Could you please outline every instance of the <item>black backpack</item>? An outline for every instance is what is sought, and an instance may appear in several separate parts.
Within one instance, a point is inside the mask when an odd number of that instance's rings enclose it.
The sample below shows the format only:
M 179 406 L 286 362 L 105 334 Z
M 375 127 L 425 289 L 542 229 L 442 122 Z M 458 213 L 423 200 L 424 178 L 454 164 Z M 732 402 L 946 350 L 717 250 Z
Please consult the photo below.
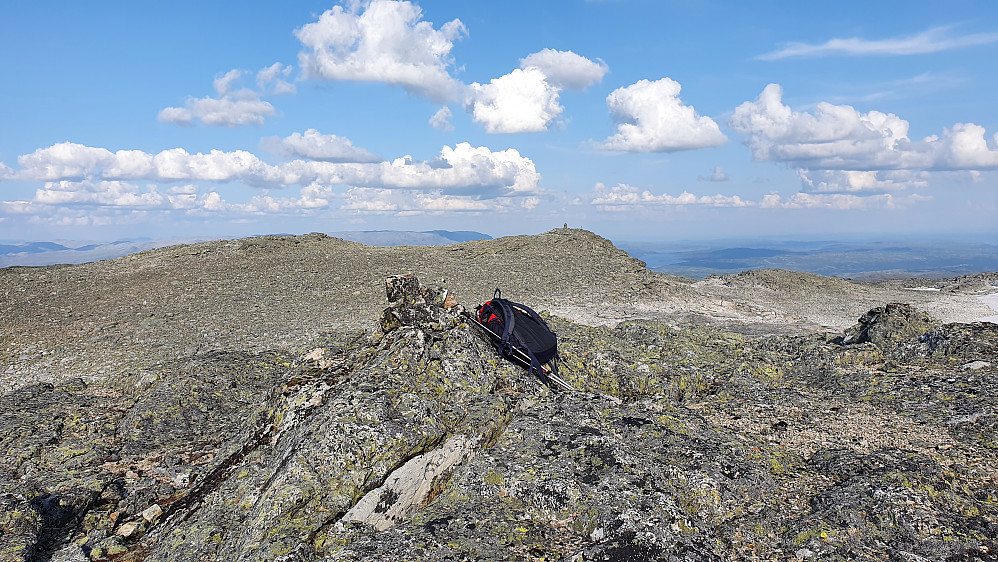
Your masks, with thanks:
M 553 382 L 565 389 L 575 389 L 558 376 L 557 367 L 557 336 L 537 313 L 527 306 L 501 298 L 500 290 L 496 289 L 493 299 L 479 306 L 476 310 L 476 320 L 489 334 L 500 355 L 537 373 L 543 383 L 549 385 Z

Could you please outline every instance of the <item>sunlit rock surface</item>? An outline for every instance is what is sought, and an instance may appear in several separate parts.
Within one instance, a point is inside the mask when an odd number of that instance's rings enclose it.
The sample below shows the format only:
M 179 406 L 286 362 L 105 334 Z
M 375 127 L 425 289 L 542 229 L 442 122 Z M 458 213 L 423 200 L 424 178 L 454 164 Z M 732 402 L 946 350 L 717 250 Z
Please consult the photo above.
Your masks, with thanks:
M 369 292 L 321 297 L 299 282 L 303 273 L 260 265 L 255 307 L 224 285 L 254 275 L 219 269 L 218 251 L 241 266 L 263 257 L 260 244 L 277 246 L 296 267 L 368 252 L 367 247 L 312 237 L 179 247 L 108 263 L 62 268 L 0 270 L 4 299 L 5 389 L 0 408 L 0 560 L 655 560 L 858 559 L 993 560 L 998 552 L 998 324 L 947 322 L 893 298 L 854 314 L 854 326 L 835 332 L 797 318 L 794 330 L 770 330 L 785 312 L 746 322 L 751 310 L 772 310 L 772 290 L 796 291 L 800 277 L 773 271 L 718 283 L 724 292 L 751 280 L 766 298 L 720 301 L 678 278 L 657 277 L 589 233 L 553 231 L 545 236 L 462 244 L 432 251 L 463 254 L 465 268 L 497 258 L 527 270 L 539 247 L 573 251 L 608 270 L 561 286 L 537 289 L 542 309 L 588 310 L 571 318 L 544 312 L 560 338 L 561 372 L 579 391 L 554 393 L 520 368 L 502 361 L 466 311 L 492 295 L 456 267 L 433 282 L 371 271 L 381 256 L 350 257 L 353 271 L 306 266 L 307 276 L 375 277 Z M 589 322 L 615 291 L 636 303 L 689 301 L 687 308 L 641 318 L 635 305 L 621 323 Z M 88 294 L 98 304 L 42 299 L 54 290 L 84 295 L 79 285 L 87 272 L 119 279 L 117 287 Z M 185 262 L 201 251 L 217 278 L 182 268 L 171 274 L 156 269 L 163 260 Z M 853 284 L 820 278 L 822 289 L 843 300 Z M 408 265 L 424 263 L 423 249 L 409 249 Z M 514 285 L 519 292 L 548 278 L 541 276 Z M 863 298 L 887 294 L 856 285 Z

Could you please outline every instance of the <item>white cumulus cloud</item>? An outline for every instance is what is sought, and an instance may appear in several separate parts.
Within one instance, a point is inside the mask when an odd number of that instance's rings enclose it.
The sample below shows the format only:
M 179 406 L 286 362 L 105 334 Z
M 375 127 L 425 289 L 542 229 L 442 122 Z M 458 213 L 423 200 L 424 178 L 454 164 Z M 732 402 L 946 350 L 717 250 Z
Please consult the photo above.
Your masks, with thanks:
M 239 99 L 225 98 L 219 99 L 207 97 L 198 99 L 188 99 L 184 108 L 172 107 L 166 108 L 160 112 L 159 117 L 161 121 L 185 125 L 190 124 L 196 119 L 207 125 L 233 127 L 248 125 L 262 125 L 266 117 L 273 115 L 275 111 L 273 106 L 268 102 L 258 99 Z
M 469 196 L 443 194 L 440 190 L 426 191 L 378 189 L 374 188 L 352 188 L 346 192 L 346 200 L 342 208 L 346 210 L 366 213 L 389 214 L 403 214 L 408 215 L 424 213 L 463 212 L 477 212 L 497 210 L 497 200 L 482 200 Z
M 698 115 L 692 106 L 685 105 L 679 98 L 681 85 L 667 77 L 656 81 L 641 80 L 632 85 L 614 90 L 607 98 L 607 104 L 612 115 L 618 123 L 616 134 L 606 139 L 599 147 L 606 150 L 629 152 L 669 152 L 719 146 L 727 140 L 715 122 L 708 117 Z
M 90 147 L 75 143 L 64 142 L 56 144 L 46 148 L 38 149 L 32 153 L 18 157 L 18 163 L 23 170 L 15 175 L 23 179 L 42 180 L 53 180 L 82 178 L 93 174 L 97 170 L 114 162 L 116 155 L 107 149 Z
M 274 197 L 265 194 L 255 196 L 247 203 L 229 203 L 216 191 L 202 192 L 200 188 L 193 184 L 172 187 L 162 192 L 157 185 L 142 186 L 120 181 L 63 181 L 47 182 L 30 201 L 0 201 L 0 208 L 9 213 L 28 214 L 38 217 L 50 217 L 54 221 L 86 217 L 101 220 L 116 216 L 120 217 L 122 212 L 179 211 L 192 215 L 224 214 L 234 216 L 252 214 L 301 214 L 328 207 L 335 196 L 331 186 L 312 184 L 303 187 L 296 196 Z
M 602 61 L 594 62 L 573 52 L 545 49 L 521 59 L 521 68 L 492 80 L 487 84 L 472 83 L 466 89 L 465 110 L 490 133 L 521 133 L 546 131 L 565 109 L 558 100 L 563 89 L 583 89 L 601 81 L 608 69 Z
M 851 194 L 818 194 L 799 192 L 784 201 L 778 194 L 768 194 L 760 205 L 765 208 L 806 209 L 812 208 L 845 211 L 879 209 L 892 209 L 896 207 L 895 197 L 890 194 L 884 194 L 868 196 L 859 196 Z
M 48 205 L 74 205 L 79 204 L 124 207 L 159 207 L 169 200 L 158 192 L 155 186 L 151 186 L 145 189 L 130 183 L 118 181 L 101 181 L 95 182 L 89 181 L 75 182 L 64 180 L 57 182 L 47 182 L 44 187 L 37 190 L 33 202 Z
M 381 162 L 382 158 L 363 148 L 354 146 L 349 139 L 330 134 L 322 134 L 314 129 L 309 129 L 302 133 L 294 133 L 282 139 L 275 137 L 267 137 L 261 140 L 261 147 L 271 152 L 288 157 L 333 162 Z
M 417 162 L 408 157 L 397 158 L 391 162 L 372 164 L 337 164 L 316 162 L 301 172 L 312 180 L 327 184 L 341 184 L 359 187 L 375 187 L 405 189 L 440 189 L 446 191 L 470 191 L 495 195 L 535 193 L 540 177 L 532 161 L 522 156 L 514 149 L 492 151 L 486 147 L 473 147 L 468 143 L 460 143 L 454 147 L 443 147 L 438 158 L 431 162 Z
M 984 127 L 971 123 L 957 123 L 953 127 L 944 130 L 942 138 L 933 137 L 927 138 L 924 142 L 930 145 L 935 149 L 934 167 L 939 169 L 958 170 L 968 170 L 998 167 L 998 133 L 992 136 L 990 140 L 986 138 L 986 131 Z
M 217 211 L 231 209 L 215 192 L 201 194 L 200 188 L 192 184 L 171 187 L 163 193 L 158 186 L 150 184 L 143 186 L 117 180 L 109 181 L 94 181 L 90 180 L 76 181 L 61 180 L 57 182 L 46 182 L 42 188 L 38 189 L 30 202 L 19 203 L 30 204 L 34 210 L 54 207 L 67 208 L 78 207 L 159 210 L 206 210 Z M 10 204 L 19 202 L 4 202 Z
M 802 169 L 797 172 L 801 180 L 803 191 L 811 193 L 873 193 L 894 192 L 917 188 L 924 188 L 928 186 L 929 172 L 918 172 L 907 170 L 881 170 L 877 171 L 837 170 L 806 170 Z
M 451 124 L 452 113 L 448 106 L 443 106 L 430 118 L 429 123 L 435 129 L 442 131 L 452 131 L 456 128 Z
M 246 88 L 236 89 L 236 83 L 244 76 L 241 70 L 235 69 L 215 78 L 213 85 L 219 97 L 188 98 L 183 107 L 166 107 L 157 115 L 160 121 L 182 125 L 189 125 L 196 121 L 213 126 L 238 127 L 248 125 L 262 125 L 266 117 L 276 114 L 272 104 L 259 98 L 268 87 L 271 94 L 294 93 L 294 86 L 278 77 L 290 73 L 291 68 L 277 63 L 258 72 L 257 79 L 261 92 Z
M 252 182 L 268 183 L 281 180 L 274 172 L 274 168 L 266 164 L 250 152 L 239 150 L 231 152 L 213 150 L 206 154 L 202 153 L 191 154 L 179 148 L 161 151 L 153 157 L 154 170 L 148 179 L 172 181 L 183 181 L 200 180 L 222 182 L 241 180 Z
M 870 193 L 878 182 L 880 191 L 891 188 L 890 178 L 864 177 L 856 176 L 851 180 L 864 187 L 857 187 L 854 193 L 833 192 L 823 192 L 821 186 L 815 186 L 815 192 L 804 190 L 785 199 L 776 193 L 766 194 L 760 201 L 746 200 L 737 195 L 696 195 L 686 191 L 678 195 L 657 194 L 625 184 L 609 188 L 601 183 L 596 183 L 588 202 L 600 211 L 619 212 L 630 212 L 657 207 L 676 206 L 722 207 L 735 208 L 753 207 L 768 209 L 818 209 L 848 211 L 875 210 L 893 210 L 928 200 L 927 196 L 915 194 L 900 197 L 891 193 Z M 825 177 L 829 181 L 848 181 L 847 177 Z
M 105 163 L 100 173 L 102 177 L 112 179 L 134 179 L 147 178 L 153 174 L 154 166 L 154 155 L 138 150 L 119 150 L 114 153 L 113 159 Z
M 529 68 L 536 68 L 542 71 L 549 83 L 558 88 L 572 90 L 582 90 L 601 81 L 610 68 L 601 60 L 594 61 L 570 51 L 562 51 L 546 48 L 521 59 L 521 68 L 525 70 Z
M 975 124 L 957 124 L 943 131 L 942 136 L 931 136 L 915 142 L 908 138 L 909 123 L 897 116 L 876 111 L 861 113 L 850 106 L 820 102 L 813 113 L 797 112 L 782 103 L 782 88 L 776 84 L 769 84 L 755 101 L 742 103 L 733 113 L 728 124 L 732 129 L 747 136 L 746 142 L 752 151 L 755 160 L 783 162 L 806 169 L 847 170 L 919 169 L 938 170 L 982 169 L 998 167 L 998 138 L 987 139 L 985 129 Z
M 299 54 L 299 64 L 308 75 L 331 80 L 375 81 L 400 86 L 409 92 L 427 97 L 439 103 L 458 99 L 462 86 L 447 70 L 452 63 L 450 53 L 454 42 L 468 31 L 459 19 L 449 21 L 436 30 L 431 22 L 423 21 L 421 9 L 409 1 L 373 0 L 368 3 L 352 3 L 349 9 L 337 6 L 323 13 L 316 22 L 306 24 L 294 32 L 304 48 Z
M 540 178 L 533 161 L 513 149 L 494 151 L 486 147 L 473 147 L 468 143 L 460 143 L 453 147 L 444 146 L 437 157 L 430 161 L 416 161 L 407 156 L 388 162 L 336 162 L 298 159 L 276 165 L 269 165 L 250 152 L 240 150 L 229 152 L 214 150 L 207 153 L 190 153 L 178 147 L 151 154 L 134 150 L 112 151 L 71 143 L 60 143 L 17 158 L 22 169 L 14 172 L 15 178 L 42 181 L 79 180 L 144 180 L 164 182 L 191 182 L 195 181 L 228 182 L 239 181 L 262 188 L 281 188 L 293 185 L 306 186 L 315 182 L 325 185 L 342 185 L 384 188 L 462 190 L 494 195 L 535 193 Z M 302 135 L 298 140 L 305 147 L 322 152 L 322 143 L 312 143 L 307 139 L 312 135 Z M 330 139 L 316 133 L 317 140 L 331 143 Z
M 166 191 L 168 200 L 173 208 L 178 209 L 190 209 L 198 207 L 198 197 L 200 193 L 198 186 L 191 184 L 180 186 L 173 186 Z
M 302 188 L 298 197 L 273 197 L 269 195 L 261 195 L 255 196 L 246 204 L 226 204 L 227 210 L 251 214 L 295 214 L 301 211 L 307 212 L 329 207 L 335 196 L 331 187 L 313 183 Z
M 770 83 L 755 101 L 742 103 L 734 112 L 728 124 L 735 131 L 749 135 L 748 144 L 756 160 L 786 161 L 826 168 L 847 168 L 861 162 L 868 167 L 891 167 L 903 154 L 897 150 L 899 143 L 907 142 L 908 123 L 895 115 L 872 111 L 863 115 L 850 106 L 838 106 L 823 102 L 818 104 L 814 114 L 796 112 L 782 103 L 782 87 Z
M 647 190 L 643 190 L 624 184 L 620 184 L 608 190 L 602 183 L 597 183 L 594 189 L 591 204 L 607 210 L 625 210 L 652 205 L 677 206 L 691 205 L 713 207 L 745 207 L 754 206 L 753 202 L 747 201 L 736 195 L 728 196 L 718 194 L 710 196 L 697 196 L 686 191 L 677 196 L 666 194 L 657 195 Z
M 200 207 L 207 211 L 216 212 L 226 211 L 230 208 L 217 192 L 212 191 L 205 194 L 198 198 L 199 206 Z
M 490 83 L 485 85 L 474 83 L 469 86 L 469 98 L 466 102 L 466 108 L 476 122 L 482 124 L 488 133 L 511 133 L 538 132 L 546 130 L 549 124 L 562 113 L 564 108 L 559 104 L 559 89 L 547 81 L 543 72 L 537 68 L 515 69 L 509 74 L 493 79 Z

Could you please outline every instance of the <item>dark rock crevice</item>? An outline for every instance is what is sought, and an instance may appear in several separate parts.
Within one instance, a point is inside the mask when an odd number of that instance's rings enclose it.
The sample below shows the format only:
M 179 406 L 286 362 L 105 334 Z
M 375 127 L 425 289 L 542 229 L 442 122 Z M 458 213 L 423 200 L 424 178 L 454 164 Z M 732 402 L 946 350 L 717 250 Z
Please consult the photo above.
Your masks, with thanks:
M 257 427 L 250 438 L 207 473 L 188 491 L 181 497 L 170 504 L 165 513 L 164 520 L 169 523 L 175 514 L 179 514 L 177 523 L 181 523 L 187 520 L 193 513 L 206 496 L 215 492 L 221 483 L 240 467 L 247 456 L 262 446 L 270 443 L 273 433 L 272 420 L 267 419 Z

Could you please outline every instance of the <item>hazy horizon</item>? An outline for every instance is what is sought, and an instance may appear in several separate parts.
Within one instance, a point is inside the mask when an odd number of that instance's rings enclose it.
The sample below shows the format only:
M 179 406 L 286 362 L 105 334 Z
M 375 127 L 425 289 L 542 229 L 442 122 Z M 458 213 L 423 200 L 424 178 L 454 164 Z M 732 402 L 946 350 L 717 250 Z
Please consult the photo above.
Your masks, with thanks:
M 736 273 L 752 269 L 775 268 L 858 279 L 947 278 L 976 273 L 998 271 L 998 245 L 972 239 L 962 240 L 931 238 L 855 239 L 743 239 L 634 241 L 630 240 L 611 240 L 616 247 L 645 262 L 649 269 L 695 279 L 715 274 Z M 169 245 L 230 238 L 191 237 L 187 238 L 123 240 L 108 242 L 54 240 L 13 243 L 0 241 L 0 267 L 69 264 L 117 258 L 128 254 Z M 491 238 L 490 234 L 470 231 L 454 232 L 439 230 L 421 232 L 378 230 L 330 232 L 325 234 L 375 246 L 451 244 L 469 240 Z
M 998 245 L 998 238 L 986 238 L 991 232 L 931 232 L 909 233 L 833 233 L 829 232 L 740 236 L 715 236 L 705 235 L 697 237 L 645 236 L 610 236 L 597 230 L 579 226 L 567 225 L 571 228 L 582 228 L 616 243 L 675 245 L 685 244 L 717 246 L 724 245 L 741 245 L 807 242 L 812 243 L 879 243 L 897 241 L 911 241 L 941 243 L 949 241 Z M 482 230 L 456 230 L 437 228 L 422 230 L 409 230 L 386 228 L 371 229 L 317 230 L 260 232 L 251 234 L 227 233 L 209 235 L 138 236 L 79 238 L 0 238 L 0 244 L 28 244 L 49 242 L 63 244 L 79 244 L 128 242 L 198 238 L 209 240 L 233 239 L 260 236 L 291 235 L 296 236 L 317 232 L 330 235 L 340 232 L 374 233 L 379 232 L 408 232 L 417 233 L 440 232 L 472 232 L 494 238 L 512 236 L 540 234 L 563 226 L 559 225 L 539 230 L 499 234 Z

